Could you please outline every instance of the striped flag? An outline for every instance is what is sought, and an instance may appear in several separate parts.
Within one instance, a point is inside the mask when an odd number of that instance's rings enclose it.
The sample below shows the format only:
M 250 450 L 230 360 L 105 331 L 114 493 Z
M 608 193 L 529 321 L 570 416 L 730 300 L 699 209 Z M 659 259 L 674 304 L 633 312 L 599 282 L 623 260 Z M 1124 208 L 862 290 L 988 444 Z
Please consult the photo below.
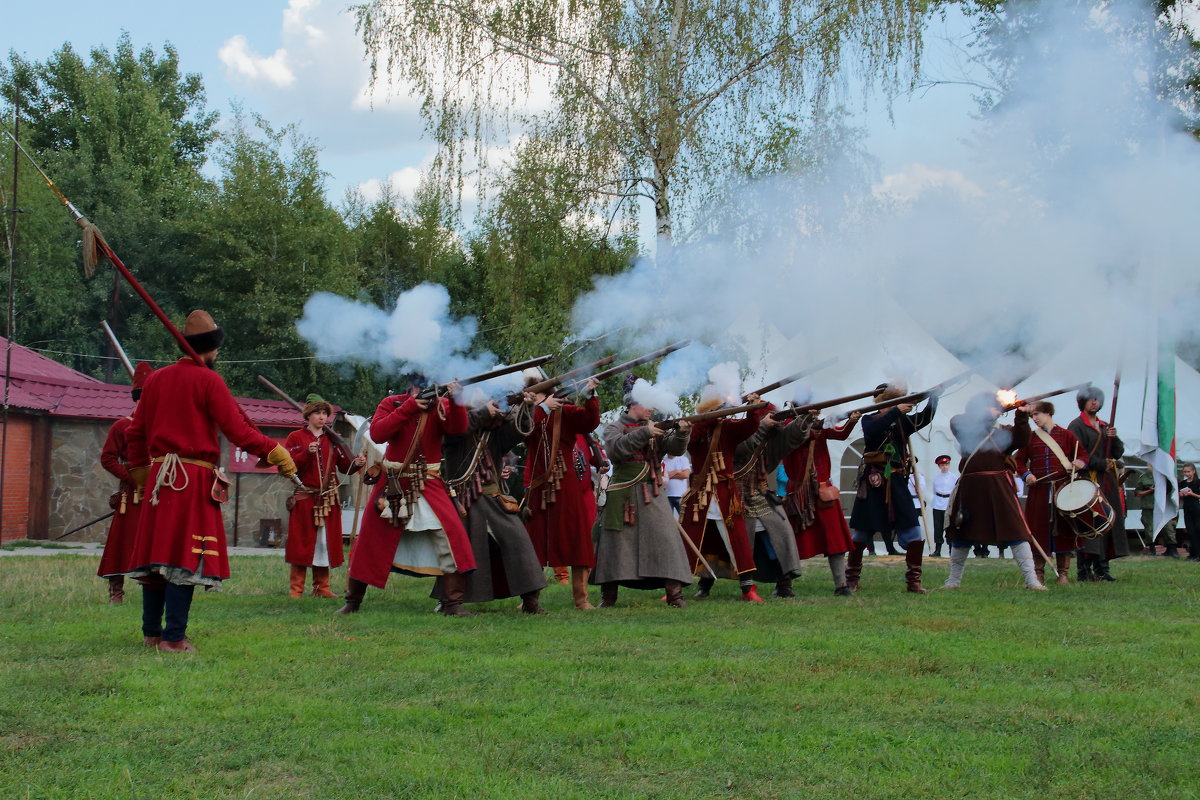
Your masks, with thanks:
M 1148 357 L 1143 403 L 1141 444 L 1138 455 L 1145 460 L 1154 477 L 1154 530 L 1150 540 L 1170 521 L 1176 518 L 1179 512 L 1178 493 L 1175 463 L 1176 450 L 1175 435 L 1176 409 L 1175 378 L 1175 349 L 1173 339 L 1159 331 L 1151 339 L 1152 351 Z

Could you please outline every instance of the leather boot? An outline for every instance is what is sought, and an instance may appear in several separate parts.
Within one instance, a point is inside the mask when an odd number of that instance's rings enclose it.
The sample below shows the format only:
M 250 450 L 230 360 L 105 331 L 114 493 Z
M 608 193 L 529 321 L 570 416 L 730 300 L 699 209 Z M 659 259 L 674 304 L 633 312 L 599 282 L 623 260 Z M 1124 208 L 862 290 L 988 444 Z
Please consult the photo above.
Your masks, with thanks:
M 329 567 L 313 567 L 313 584 L 312 595 L 321 598 L 337 598 L 338 596 L 330 590 L 329 583 Z
M 748 602 L 761 603 L 765 602 L 757 593 L 755 585 L 751 582 L 751 583 L 741 585 L 742 593 L 742 600 Z
M 670 580 L 665 582 L 666 603 L 669 607 L 680 608 L 686 608 L 687 604 L 682 595 L 682 588 L 683 584 L 678 581 Z
M 859 591 L 859 582 L 862 569 L 863 557 L 863 545 L 856 542 L 848 554 L 846 570 L 846 587 L 853 593 Z
M 183 639 L 177 642 L 172 642 L 164 640 L 160 640 L 156 647 L 158 652 L 167 653 L 194 653 L 199 652 L 185 635 Z
M 792 587 L 793 579 L 784 579 L 777 582 L 771 596 L 778 598 L 795 598 L 796 596 Z
M 924 541 L 915 541 L 906 546 L 905 559 L 907 568 L 905 576 L 907 591 L 912 593 L 927 594 L 927 590 L 921 586 L 922 562 Z
M 561 585 L 568 585 L 570 582 L 570 570 L 566 567 L 553 567 L 553 574 L 556 581 Z
M 575 607 L 579 610 L 594 610 L 595 607 L 589 602 L 587 583 L 590 569 L 583 567 L 571 567 L 571 582 Z
M 1040 584 L 1045 585 L 1045 570 L 1046 562 L 1039 552 L 1032 552 L 1032 555 L 1035 573 Z
M 439 608 L 439 613 L 446 616 L 467 617 L 475 617 L 474 613 L 463 607 L 463 601 L 466 585 L 466 576 L 460 573 L 447 573 L 442 576 L 443 599 Z
M 1109 567 L 1109 560 L 1100 556 L 1093 556 L 1094 560 L 1093 566 L 1093 570 L 1096 576 L 1096 581 L 1115 582 L 1117 579 L 1110 574 Z
M 364 598 L 368 585 L 365 583 L 349 576 L 344 606 L 335 612 L 337 614 L 346 614 L 357 613 Z
M 618 594 L 619 585 L 613 582 L 602 584 L 601 589 L 601 601 L 598 608 L 609 608 L 616 606 Z
M 715 584 L 715 580 L 710 577 L 699 578 L 696 591 L 694 593 L 694 598 L 701 599 L 709 597 L 712 589 Z
M 1096 580 L 1092 572 L 1091 554 L 1084 552 L 1080 552 L 1077 564 L 1077 581 L 1082 582 L 1090 582 Z
M 1058 571 L 1057 585 L 1069 585 L 1069 573 L 1071 558 L 1071 553 L 1056 553 L 1056 564 Z
M 540 590 L 535 590 L 521 595 L 522 601 L 519 610 L 524 613 L 531 614 L 546 614 L 545 609 L 541 606 L 539 601 L 540 595 Z
M 292 564 L 290 567 L 290 597 L 295 598 L 301 597 L 303 593 L 306 576 L 306 567 Z
M 124 576 L 116 576 L 108 578 L 108 584 L 109 596 L 108 603 L 114 605 L 118 605 L 123 603 L 125 594 L 124 589 Z

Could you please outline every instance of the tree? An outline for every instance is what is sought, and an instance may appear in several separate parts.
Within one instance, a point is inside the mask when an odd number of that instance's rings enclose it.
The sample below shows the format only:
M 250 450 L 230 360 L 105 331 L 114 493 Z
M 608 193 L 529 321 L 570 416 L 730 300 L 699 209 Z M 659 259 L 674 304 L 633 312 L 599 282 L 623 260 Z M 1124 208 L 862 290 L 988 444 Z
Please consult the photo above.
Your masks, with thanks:
M 354 8 L 376 80 L 382 67 L 388 80 L 409 82 L 420 99 L 430 130 L 446 152 L 445 169 L 461 188 L 467 141 L 474 142 L 476 156 L 513 122 L 527 124 L 535 137 L 555 144 L 574 165 L 574 177 L 585 186 L 592 201 L 648 199 L 654 204 L 658 237 L 670 242 L 679 215 L 692 198 L 742 163 L 761 158 L 780 143 L 780 125 L 821 108 L 852 57 L 860 72 L 890 92 L 909 82 L 919 57 L 924 14 L 937 0 L 698 0 L 569 0 L 413 0 L 401 3 L 371 0 Z M 551 108 L 537 117 L 519 114 L 529 90 L 540 78 L 551 82 Z
M 615 274 L 626 269 L 636 254 L 636 243 L 630 231 L 610 242 L 603 223 L 582 213 L 584 203 L 572 172 L 554 160 L 555 148 L 533 140 L 519 150 L 514 166 L 502 179 L 501 189 L 492 207 L 482 216 L 477 233 L 471 239 L 469 269 L 478 291 L 473 303 L 466 303 L 466 310 L 479 318 L 482 343 L 506 361 L 515 361 L 563 349 L 569 335 L 571 310 L 577 297 L 591 287 L 594 276 Z
M 22 110 L 24 142 L 73 202 L 101 227 L 108 241 L 169 314 L 183 310 L 176 276 L 194 268 L 191 254 L 181 244 L 182 233 L 175 222 L 195 201 L 205 181 L 199 172 L 215 134 L 216 115 L 206 110 L 202 82 L 197 74 L 180 75 L 176 51 L 167 44 L 161 57 L 150 47 L 136 53 L 128 35 L 122 35 L 114 52 L 93 48 L 87 61 L 66 44 L 43 63 L 27 61 L 13 52 L 0 70 L 0 89 L 7 117 L 19 99 Z M 148 357 L 167 357 L 174 349 L 139 303 L 124 310 L 129 319 L 122 320 L 112 280 L 84 281 L 79 271 L 65 266 L 78 263 L 78 230 L 28 168 L 22 204 L 37 203 L 38 221 L 27 214 L 22 222 L 19 298 L 22 320 L 17 328 L 26 343 L 50 343 L 56 349 L 92 353 L 108 346 L 96 323 L 109 317 L 131 352 Z

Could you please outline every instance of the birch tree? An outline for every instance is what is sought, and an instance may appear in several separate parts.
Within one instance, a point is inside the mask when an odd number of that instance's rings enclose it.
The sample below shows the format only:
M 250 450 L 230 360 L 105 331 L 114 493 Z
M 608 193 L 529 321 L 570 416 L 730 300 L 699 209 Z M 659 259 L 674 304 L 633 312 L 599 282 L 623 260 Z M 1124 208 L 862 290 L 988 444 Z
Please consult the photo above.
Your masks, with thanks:
M 575 165 L 578 180 L 594 202 L 627 202 L 641 197 L 653 202 L 659 241 L 671 241 L 679 215 L 694 195 L 747 162 L 771 162 L 770 151 L 787 142 L 848 74 L 856 74 L 887 95 L 911 85 L 919 60 L 924 15 L 938 0 L 371 0 L 353 8 L 376 83 L 408 87 L 419 99 L 430 131 L 442 149 L 444 175 L 462 188 L 465 164 L 479 163 L 488 148 L 503 143 L 517 129 L 556 143 Z M 549 102 L 540 110 L 527 104 L 529 91 L 549 86 Z

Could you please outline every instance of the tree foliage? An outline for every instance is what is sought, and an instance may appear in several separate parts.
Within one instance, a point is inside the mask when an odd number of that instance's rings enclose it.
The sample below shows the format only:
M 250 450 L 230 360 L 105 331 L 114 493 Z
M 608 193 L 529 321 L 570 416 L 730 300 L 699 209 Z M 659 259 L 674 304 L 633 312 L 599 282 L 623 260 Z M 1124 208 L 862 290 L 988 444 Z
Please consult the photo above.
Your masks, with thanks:
M 679 210 L 742 164 L 766 157 L 780 144 L 780 126 L 824 106 L 838 77 L 852 66 L 890 91 L 906 85 L 915 73 L 927 0 L 699 0 L 413 0 L 403 3 L 373 0 L 355 7 L 358 24 L 376 76 L 411 83 L 422 102 L 430 130 L 449 155 L 444 164 L 460 180 L 468 141 L 476 144 L 475 156 L 512 122 L 520 122 L 571 159 L 575 176 L 594 202 L 646 198 L 654 204 L 658 236 L 671 239 Z M 521 115 L 529 91 L 545 81 L 550 85 L 550 107 L 542 113 Z

